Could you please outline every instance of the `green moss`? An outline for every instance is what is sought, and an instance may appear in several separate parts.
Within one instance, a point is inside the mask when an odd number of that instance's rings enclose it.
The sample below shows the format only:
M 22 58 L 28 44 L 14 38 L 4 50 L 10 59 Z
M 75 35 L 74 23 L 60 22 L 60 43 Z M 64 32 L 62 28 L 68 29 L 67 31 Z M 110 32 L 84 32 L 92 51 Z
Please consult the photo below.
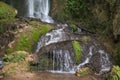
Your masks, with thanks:
M 86 42 L 90 39 L 86 36 L 83 36 L 81 39 L 82 42 Z
M 78 65 L 82 56 L 82 47 L 81 47 L 79 42 L 77 41 L 73 41 L 72 44 L 75 52 L 76 58 L 76 62 Z
M 69 25 L 73 32 L 77 31 L 77 26 L 73 24 L 69 24 Z
M 79 76 L 85 76 L 91 73 L 91 70 L 87 67 L 85 68 L 81 68 L 80 70 L 76 71 L 76 75 Z
M 14 52 L 14 50 L 10 48 L 6 48 L 6 50 L 5 50 L 7 54 L 9 54 L 13 52 Z
M 48 32 L 49 30 L 50 29 L 46 26 L 41 26 L 40 28 L 34 29 L 30 32 L 32 33 L 27 34 L 23 34 L 18 40 L 18 42 L 16 50 L 24 50 L 30 52 L 31 52 L 34 44 L 39 40 L 40 36 L 41 36 Z
M 12 48 L 7 48 L 6 51 L 8 54 L 15 51 L 26 51 L 30 53 L 34 50 L 33 49 L 34 45 L 38 42 L 40 37 L 45 34 L 50 30 L 51 30 L 51 26 L 47 24 L 43 24 L 39 22 L 35 21 L 30 22 L 30 24 L 31 24 L 28 29 L 25 30 L 21 33 L 19 33 L 19 38 L 18 36 L 15 40 L 15 43 L 14 43 Z
M 27 54 L 23 52 L 24 53 L 20 52 L 15 52 L 4 56 L 4 58 L 3 58 L 5 62 L 13 62 L 14 63 L 19 62 L 25 60 L 25 59 L 27 55 Z
M 10 6 L 0 1 L 0 22 L 8 22 L 14 19 L 15 15 L 16 17 L 15 9 L 14 9 Z
M 31 47 L 30 43 L 31 45 L 30 38 L 28 37 L 29 36 L 25 34 L 21 36 L 22 37 L 18 39 L 18 43 L 16 49 L 17 51 L 22 50 L 24 50 L 30 52 L 31 48 Z

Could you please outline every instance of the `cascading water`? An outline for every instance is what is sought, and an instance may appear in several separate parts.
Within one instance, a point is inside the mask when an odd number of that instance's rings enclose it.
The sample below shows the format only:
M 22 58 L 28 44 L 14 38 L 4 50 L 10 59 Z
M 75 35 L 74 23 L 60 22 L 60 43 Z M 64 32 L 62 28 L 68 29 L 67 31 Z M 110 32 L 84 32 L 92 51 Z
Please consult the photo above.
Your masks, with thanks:
M 53 53 L 53 69 L 51 70 L 50 71 L 54 73 L 74 73 L 73 67 L 74 68 L 73 62 L 71 58 L 70 54 L 68 50 L 53 50 L 52 55 Z M 56 65 L 56 69 L 55 67 Z M 63 53 L 64 53 L 64 54 L 63 55 Z
M 52 64 L 52 66 L 53 67 L 48 70 L 52 72 L 67 73 L 75 73 L 76 71 L 77 70 L 83 67 L 87 64 L 88 64 L 93 67 L 90 67 L 94 69 L 100 74 L 102 74 L 102 73 L 110 70 L 111 68 L 111 61 L 110 63 L 108 55 L 107 53 L 101 46 L 98 42 L 94 41 L 95 40 L 89 37 L 90 39 L 91 40 L 85 43 L 81 43 L 84 45 L 81 45 L 82 49 L 82 58 L 79 65 L 76 65 L 74 57 L 75 57 L 74 51 L 71 44 L 71 41 L 76 40 L 80 41 L 81 42 L 83 36 L 85 36 L 81 34 L 81 35 L 74 34 L 68 30 L 65 29 L 68 27 L 65 23 L 64 26 L 62 23 L 62 28 L 55 30 L 52 31 L 48 33 L 44 36 L 41 37 L 40 41 L 39 41 L 37 46 L 36 53 L 40 54 L 38 53 L 40 52 L 42 54 L 46 54 L 47 56 L 47 52 L 49 54 L 48 57 L 52 59 L 52 62 L 47 62 L 51 64 L 47 64 L 49 65 Z M 60 26 L 59 24 L 58 26 Z M 50 61 L 49 59 L 48 61 Z M 68 42 L 70 43 L 67 43 Z
M 27 0 L 28 10 L 27 16 L 30 17 L 36 18 L 40 18 L 41 20 L 41 21 L 49 23 L 54 23 L 53 19 L 49 16 L 50 7 L 50 3 L 49 0 Z

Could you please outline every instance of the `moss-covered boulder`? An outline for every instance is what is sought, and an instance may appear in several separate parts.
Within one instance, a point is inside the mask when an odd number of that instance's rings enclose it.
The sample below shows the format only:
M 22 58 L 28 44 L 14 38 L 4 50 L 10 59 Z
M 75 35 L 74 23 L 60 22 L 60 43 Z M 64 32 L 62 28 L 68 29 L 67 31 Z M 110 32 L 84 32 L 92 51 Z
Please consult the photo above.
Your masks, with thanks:
M 17 13 L 15 9 L 8 5 L 3 2 L 0 1 L 0 22 L 7 22 L 13 20 L 16 15 L 16 13 Z

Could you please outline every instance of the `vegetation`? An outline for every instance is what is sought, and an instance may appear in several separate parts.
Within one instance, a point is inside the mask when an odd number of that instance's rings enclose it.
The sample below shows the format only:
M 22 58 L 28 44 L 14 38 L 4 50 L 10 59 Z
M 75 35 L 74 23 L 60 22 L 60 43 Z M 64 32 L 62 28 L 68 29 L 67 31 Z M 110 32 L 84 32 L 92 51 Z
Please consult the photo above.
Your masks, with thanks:
M 41 36 L 48 32 L 51 28 L 51 26 L 46 24 L 45 26 L 45 24 L 41 24 L 38 22 L 34 22 L 36 21 L 32 22 L 31 21 L 31 25 L 35 27 L 32 27 L 27 30 L 23 32 L 22 33 L 16 40 L 14 46 L 13 44 L 14 48 L 13 50 L 13 48 L 9 48 L 6 50 L 8 54 L 9 53 L 16 51 L 26 51 L 31 53 L 33 49 L 33 47 L 35 44 L 35 42 L 36 44 L 38 40 L 39 41 L 40 36 Z
M 0 25 L 0 32 L 3 32 L 3 27 L 4 26 Z
M 69 25 L 73 32 L 77 31 L 77 26 L 73 24 L 69 24 Z
M 86 42 L 90 39 L 86 36 L 83 36 L 81 39 L 82 42 Z
M 4 56 L 4 61 L 7 62 L 13 62 L 14 63 L 19 62 L 25 60 L 25 59 L 27 55 L 27 53 L 20 51 L 19 52 L 15 52 Z
M 78 65 L 80 61 L 82 56 L 82 49 L 79 42 L 77 41 L 73 41 L 72 43 L 76 56 L 76 62 Z
M 113 66 L 112 70 L 109 75 L 110 76 L 107 76 L 106 80 L 119 80 L 120 78 L 120 67 L 118 66 Z
M 0 1 L 0 22 L 11 22 L 9 21 L 13 20 L 16 15 L 15 9 L 8 5 Z
M 118 44 L 114 51 L 116 51 L 114 53 L 116 54 L 112 55 L 116 58 L 114 59 L 117 64 L 120 65 L 119 60 L 120 62 L 120 48 L 119 44 Z
M 27 57 L 29 53 L 28 53 L 24 51 L 18 51 L 14 52 L 10 54 L 5 55 L 4 58 L 4 66 L 2 70 L 2 74 L 6 75 L 4 76 L 17 73 L 19 73 L 17 72 L 22 73 L 27 72 L 29 69 L 29 62 L 27 61 Z
M 69 13 L 71 17 L 72 15 L 72 18 L 84 18 L 87 14 L 87 1 L 85 0 L 67 0 L 67 2 L 65 10 L 68 15 Z M 81 16 L 80 17 L 80 15 L 81 15 Z
M 87 67 L 83 68 L 79 69 L 81 70 L 76 71 L 76 75 L 79 76 L 83 76 L 87 75 L 91 73 L 91 70 Z

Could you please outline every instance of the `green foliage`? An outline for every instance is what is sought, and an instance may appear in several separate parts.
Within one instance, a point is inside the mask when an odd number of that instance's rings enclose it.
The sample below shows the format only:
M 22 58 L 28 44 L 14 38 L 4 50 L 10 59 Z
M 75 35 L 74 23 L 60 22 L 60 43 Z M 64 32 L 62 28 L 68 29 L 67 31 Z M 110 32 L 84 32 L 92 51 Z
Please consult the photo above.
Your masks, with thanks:
M 6 50 L 5 50 L 7 54 L 9 54 L 13 52 L 14 52 L 14 50 L 10 48 L 6 48 Z
M 77 31 L 77 26 L 73 24 L 69 24 L 69 25 L 73 32 Z
M 17 44 L 17 47 L 16 50 L 20 51 L 19 50 L 24 50 L 30 52 L 32 51 L 33 45 L 39 40 L 40 36 L 41 36 L 49 31 L 49 28 L 47 26 L 41 26 L 40 28 L 36 28 L 36 29 L 34 29 L 31 31 L 31 33 L 28 33 L 28 34 L 24 34 L 18 39 L 18 44 Z M 32 34 L 31 34 L 32 33 Z
M 4 56 L 4 61 L 7 62 L 14 62 L 14 63 L 22 61 L 26 58 L 27 54 L 21 52 L 21 53 L 14 52 L 14 53 L 9 54 Z
M 119 80 L 120 78 L 120 67 L 118 66 L 113 66 L 113 67 L 110 73 L 107 77 L 106 80 Z
M 76 62 L 78 65 L 80 61 L 82 56 L 82 47 L 81 47 L 79 42 L 77 41 L 73 41 L 72 43 L 76 56 Z
M 24 36 L 23 34 L 19 40 L 18 38 L 17 51 L 21 50 L 30 51 L 31 49 L 31 44 L 30 46 L 31 43 L 29 38 L 28 35 L 24 34 Z
M 67 0 L 66 8 L 65 9 L 68 14 L 72 15 L 72 17 L 77 18 L 84 18 L 87 14 L 87 4 L 86 0 Z
M 15 9 L 14 9 L 10 6 L 0 1 L 0 22 L 8 22 L 14 19 L 15 15 L 16 17 Z
M 11 53 L 15 51 L 26 51 L 30 53 L 32 52 L 34 45 L 38 42 L 40 37 L 48 32 L 51 28 L 51 26 L 47 24 L 41 24 L 40 22 L 34 21 L 29 23 L 32 24 L 30 25 L 34 27 L 32 27 L 27 30 L 23 31 L 23 33 L 20 33 L 19 38 L 18 36 L 15 40 L 15 43 L 14 43 L 12 48 L 7 48 L 6 50 L 7 54 Z

